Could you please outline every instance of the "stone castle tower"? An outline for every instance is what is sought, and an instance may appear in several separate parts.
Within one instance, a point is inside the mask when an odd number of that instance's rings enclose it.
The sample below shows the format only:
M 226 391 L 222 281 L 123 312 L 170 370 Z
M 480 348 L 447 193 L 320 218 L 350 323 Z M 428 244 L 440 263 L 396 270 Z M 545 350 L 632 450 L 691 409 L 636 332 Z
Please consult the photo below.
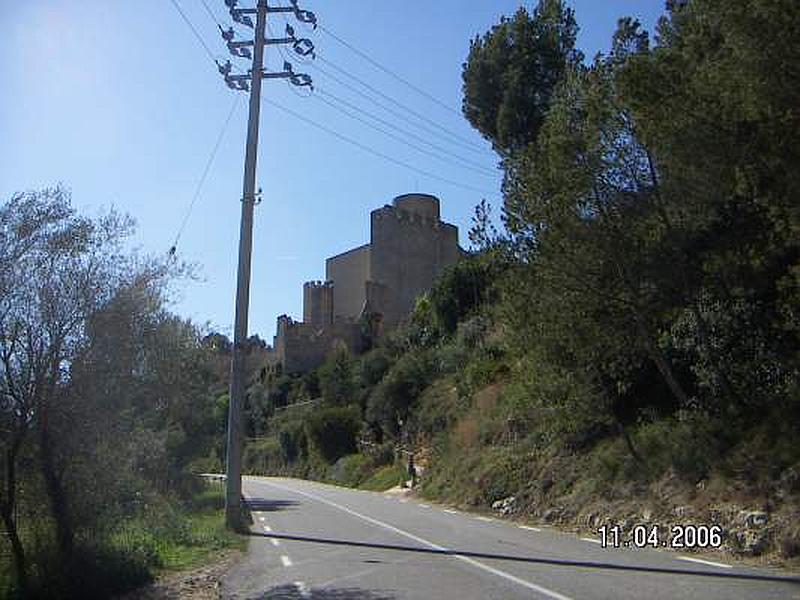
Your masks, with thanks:
M 395 326 L 409 316 L 418 296 L 428 291 L 441 271 L 455 262 L 464 254 L 458 244 L 458 228 L 441 220 L 439 200 L 435 196 L 415 193 L 397 196 L 391 204 L 372 211 L 370 217 L 370 242 L 326 259 L 326 281 L 307 282 L 303 288 L 303 322 L 296 322 L 284 315 L 279 317 L 272 362 L 284 372 L 303 372 L 319 366 L 334 347 L 342 346 L 357 354 L 362 350 L 365 322 L 379 322 L 382 331 Z

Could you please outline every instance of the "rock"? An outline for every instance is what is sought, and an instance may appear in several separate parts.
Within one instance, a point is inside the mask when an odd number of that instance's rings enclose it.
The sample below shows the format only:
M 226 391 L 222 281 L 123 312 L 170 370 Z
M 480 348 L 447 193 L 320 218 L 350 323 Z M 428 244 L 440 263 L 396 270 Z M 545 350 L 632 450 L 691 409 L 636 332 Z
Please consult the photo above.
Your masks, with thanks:
M 647 522 L 651 521 L 653 516 L 653 512 L 651 508 L 647 507 L 642 512 L 642 513 L 641 517 L 643 521 Z
M 731 531 L 730 539 L 737 553 L 749 556 L 758 556 L 762 554 L 768 546 L 770 537 L 768 532 L 764 530 L 757 531 L 745 530 Z
M 492 503 L 492 509 L 497 511 L 504 515 L 508 515 L 514 513 L 517 509 L 515 496 L 510 496 L 502 500 L 498 500 Z
M 737 516 L 736 520 L 738 524 L 748 527 L 763 527 L 768 523 L 769 519 L 768 513 L 764 511 L 740 511 Z
M 543 514 L 543 518 L 545 522 L 550 522 L 557 521 L 560 517 L 562 512 L 561 509 L 553 507 L 546 510 Z
M 680 506 L 673 509 L 673 515 L 679 518 L 684 518 L 691 517 L 695 512 L 693 506 Z

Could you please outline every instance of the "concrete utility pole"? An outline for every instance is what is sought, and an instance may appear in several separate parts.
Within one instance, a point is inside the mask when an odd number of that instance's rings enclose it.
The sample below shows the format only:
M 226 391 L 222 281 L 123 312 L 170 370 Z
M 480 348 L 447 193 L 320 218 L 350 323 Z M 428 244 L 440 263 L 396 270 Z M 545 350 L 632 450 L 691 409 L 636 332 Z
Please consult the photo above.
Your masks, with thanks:
M 265 73 L 262 65 L 265 44 L 291 43 L 300 55 L 313 54 L 313 45 L 308 39 L 297 39 L 289 26 L 290 37 L 276 40 L 265 39 L 266 18 L 269 12 L 294 12 L 298 20 L 316 25 L 316 19 L 313 13 L 299 9 L 294 1 L 291 7 L 269 7 L 266 0 L 258 0 L 257 9 L 237 9 L 237 0 L 226 0 L 232 19 L 238 24 L 253 27 L 249 15 L 256 13 L 255 36 L 252 42 L 233 42 L 235 31 L 219 29 L 233 57 L 249 57 L 248 47 L 252 46 L 252 68 L 249 75 L 231 75 L 231 61 L 218 67 L 228 86 L 233 90 L 247 91 L 249 78 L 249 115 L 243 186 L 234 328 L 228 417 L 226 480 L 226 525 L 232 529 L 242 529 L 242 487 L 241 483 L 243 440 L 242 422 L 245 386 L 245 366 L 247 354 L 249 298 L 251 269 L 253 217 L 256 200 L 256 170 L 262 79 L 267 78 L 288 78 L 293 85 L 311 86 L 311 79 L 307 75 L 294 73 L 290 63 L 284 61 L 284 71 Z
M 258 76 L 262 70 L 265 41 L 266 11 L 266 0 L 258 0 L 250 92 L 248 127 L 243 185 L 234 332 L 229 400 L 229 411 L 227 439 L 226 496 L 226 523 L 229 528 L 237 529 L 241 528 L 241 467 L 243 446 L 242 441 L 242 419 L 245 381 L 245 370 L 251 267 L 253 218 L 255 202 L 256 171 L 262 77 Z

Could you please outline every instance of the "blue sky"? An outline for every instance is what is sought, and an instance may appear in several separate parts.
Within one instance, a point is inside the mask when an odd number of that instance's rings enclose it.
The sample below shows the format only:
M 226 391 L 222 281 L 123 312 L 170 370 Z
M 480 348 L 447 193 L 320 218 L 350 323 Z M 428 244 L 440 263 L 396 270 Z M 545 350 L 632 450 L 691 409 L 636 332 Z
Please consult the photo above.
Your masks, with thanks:
M 72 190 L 74 205 L 92 215 L 112 205 L 134 217 L 139 226 L 134 243 L 147 253 L 165 253 L 172 244 L 209 156 L 237 94 L 226 89 L 208 55 L 169 1 L 31 0 L 1 3 L 0 72 L 0 197 L 61 182 Z M 487 143 L 462 119 L 386 75 L 325 33 L 298 25 L 294 28 L 314 40 L 324 70 L 369 95 L 369 91 L 328 65 L 343 69 L 459 137 L 435 130 L 437 137 L 396 117 L 312 67 L 294 59 L 295 70 L 311 73 L 319 92 L 311 98 L 280 81 L 265 81 L 263 96 L 385 155 L 483 193 L 430 178 L 347 143 L 266 103 L 262 107 L 258 184 L 263 190 L 263 201 L 256 209 L 249 331 L 271 340 L 277 314 L 302 315 L 302 282 L 324 277 L 324 258 L 368 241 L 368 213 L 399 194 L 418 191 L 439 196 L 444 219 L 459 226 L 463 246 L 474 207 L 484 196 L 498 206 L 500 174 L 482 174 L 495 169 L 496 159 Z M 521 3 L 508 0 L 454 0 L 391 2 L 387 0 L 301 1 L 301 6 L 315 12 L 320 24 L 457 111 L 461 100 L 461 68 L 472 37 L 489 29 L 503 15 L 511 15 Z M 247 107 L 242 95 L 178 245 L 180 256 L 201 266 L 201 281 L 183 284 L 173 310 L 230 335 L 232 329 L 236 262 Z M 581 31 L 578 44 L 588 56 L 608 48 L 618 16 L 637 16 L 651 33 L 664 0 L 573 0 Z M 478 167 L 437 160 L 340 113 L 319 99 L 341 98 L 465 158 Z M 214 55 L 224 60 L 226 51 L 214 22 L 199 0 L 177 0 Z M 228 23 L 223 0 L 205 0 L 218 20 Z M 276 69 L 283 61 L 275 49 L 268 48 L 268 64 Z M 275 34 L 283 31 L 285 19 L 276 15 L 271 23 Z M 402 110 L 378 97 L 379 101 L 404 115 Z

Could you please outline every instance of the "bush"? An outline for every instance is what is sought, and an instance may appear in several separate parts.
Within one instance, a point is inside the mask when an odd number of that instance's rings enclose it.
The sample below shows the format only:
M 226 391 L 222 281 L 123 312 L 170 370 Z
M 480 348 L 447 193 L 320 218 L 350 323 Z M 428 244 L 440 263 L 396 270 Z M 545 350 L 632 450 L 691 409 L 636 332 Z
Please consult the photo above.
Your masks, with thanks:
M 326 403 L 338 406 L 348 405 L 354 402 L 356 389 L 353 365 L 353 361 L 347 350 L 339 349 L 332 354 L 318 370 L 319 386 L 322 396 Z
M 391 436 L 396 436 L 399 430 L 398 418 L 404 422 L 408 420 L 410 409 L 422 392 L 432 380 L 436 372 L 435 366 L 431 352 L 423 350 L 410 350 L 399 359 L 386 375 L 370 396 L 368 400 L 367 411 L 367 420 L 380 424 L 383 432 Z
M 371 474 L 372 464 L 369 458 L 361 454 L 352 454 L 343 457 L 338 460 L 332 465 L 328 471 L 328 477 L 335 483 L 351 487 L 356 487 Z
M 281 445 L 277 439 L 273 438 L 267 438 L 249 442 L 245 447 L 243 457 L 243 468 L 245 473 L 261 475 L 272 474 L 282 472 L 285 466 Z
M 282 458 L 286 464 L 291 464 L 300 460 L 306 459 L 308 455 L 308 442 L 304 426 L 301 421 L 294 421 L 285 424 L 278 430 L 278 439 L 280 446 Z
M 343 456 L 355 453 L 357 449 L 356 440 L 361 427 L 360 414 L 358 407 L 336 407 L 324 408 L 311 414 L 305 424 L 305 429 L 309 444 L 310 450 L 330 465 Z

